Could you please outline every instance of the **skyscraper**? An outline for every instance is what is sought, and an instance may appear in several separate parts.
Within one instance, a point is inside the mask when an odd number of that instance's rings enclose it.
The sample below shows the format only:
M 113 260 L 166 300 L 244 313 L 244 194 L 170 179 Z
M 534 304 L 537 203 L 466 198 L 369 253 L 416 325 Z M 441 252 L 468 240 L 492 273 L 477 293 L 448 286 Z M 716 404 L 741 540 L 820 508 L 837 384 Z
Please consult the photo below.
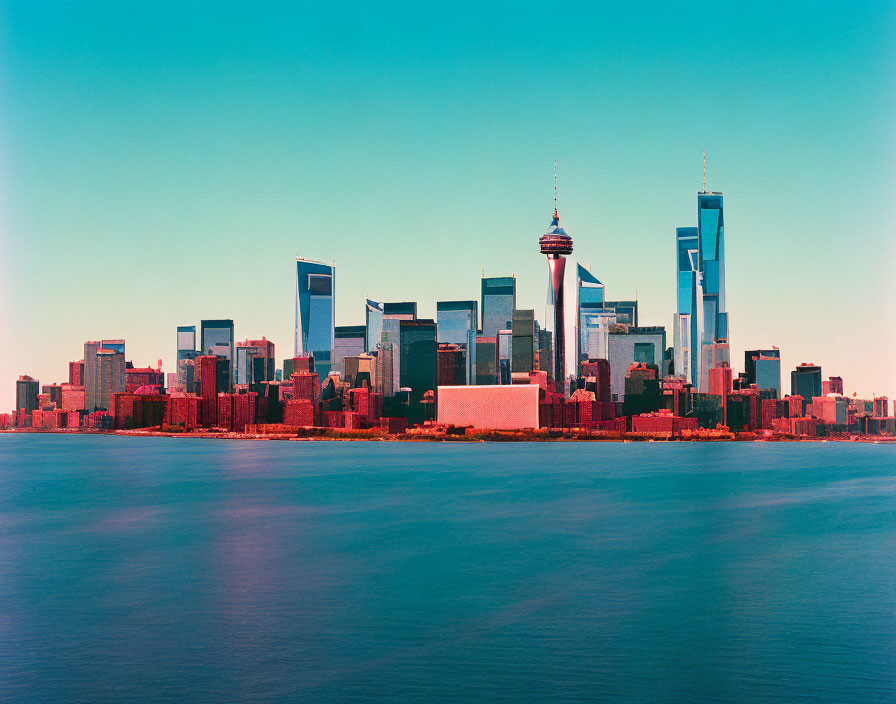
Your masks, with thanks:
M 676 228 L 677 296 L 677 304 L 673 330 L 674 372 L 683 377 L 696 388 L 699 388 L 701 377 L 700 361 L 703 336 L 703 314 L 702 275 L 700 267 L 699 240 L 698 229 L 694 227 Z
M 30 413 L 38 407 L 39 382 L 31 377 L 26 375 L 21 375 L 16 383 L 16 410 Z
M 482 315 L 481 326 L 481 335 L 488 337 L 497 337 L 498 331 L 511 328 L 516 299 L 516 279 L 512 276 L 507 277 L 483 277 L 481 281 L 481 311 Z
M 383 303 L 366 299 L 365 310 L 366 339 L 365 343 L 366 351 L 371 351 L 376 350 L 378 344 L 381 340 L 384 307 Z
M 606 328 L 605 320 L 602 315 L 604 311 L 604 284 L 597 279 L 590 271 L 579 263 L 577 267 L 576 288 L 577 299 L 576 306 L 576 367 L 574 372 L 577 377 L 581 363 L 591 358 L 599 357 L 600 338 L 601 330 Z
M 177 386 L 182 392 L 192 388 L 192 361 L 200 354 L 196 349 L 196 325 L 177 327 L 176 373 L 177 377 Z
M 334 311 L 334 267 L 315 261 L 296 258 L 296 304 L 295 357 L 311 354 L 315 360 L 315 369 L 321 378 L 325 378 L 331 369 L 335 336 Z
M 822 376 L 821 367 L 813 364 L 803 363 L 791 372 L 791 396 L 802 396 L 804 409 L 813 398 L 822 396 Z
M 723 198 L 722 193 L 706 191 L 704 175 L 704 190 L 698 194 L 698 243 L 700 271 L 702 275 L 703 297 L 703 336 L 701 348 L 701 390 L 708 386 L 708 368 L 730 362 L 728 316 L 726 311 Z
M 111 409 L 111 393 L 126 392 L 126 367 L 123 340 L 105 340 L 100 342 L 89 341 L 84 344 L 84 376 L 85 406 L 88 411 Z
M 511 373 L 526 373 L 535 369 L 535 357 L 537 345 L 536 340 L 536 327 L 534 310 L 527 309 L 513 311 L 512 328 L 511 359 Z
M 557 392 L 564 393 L 566 377 L 563 285 L 566 257 L 573 252 L 573 239 L 560 227 L 556 199 L 556 163 L 555 165 L 555 205 L 553 218 L 545 234 L 539 238 L 540 251 L 547 256 L 549 272 L 548 306 L 552 313 L 553 335 L 552 343 L 553 351 L 553 375 Z
M 265 381 L 273 381 L 275 374 L 275 344 L 263 337 L 259 340 L 246 340 L 236 343 L 235 384 L 259 384 Z
M 437 301 L 437 325 L 438 343 L 447 344 L 463 345 L 466 351 L 465 358 L 466 371 L 465 376 L 465 383 L 470 384 L 474 383 L 475 377 L 475 343 L 478 327 L 478 303 L 474 301 Z
M 400 320 L 400 388 L 411 387 L 410 399 L 415 402 L 420 402 L 425 391 L 435 391 L 437 384 L 437 359 L 436 324 L 434 320 L 419 319 L 415 320 Z
M 336 326 L 334 330 L 334 353 L 332 371 L 338 371 L 345 378 L 346 371 L 345 366 L 345 358 L 360 356 L 366 352 L 366 325 L 349 325 L 347 326 Z
M 234 378 L 235 344 L 233 319 L 218 319 L 216 320 L 201 320 L 200 327 L 201 344 L 200 353 L 204 355 L 210 354 L 225 358 L 227 362 L 227 385 L 223 387 L 222 391 L 229 391 Z

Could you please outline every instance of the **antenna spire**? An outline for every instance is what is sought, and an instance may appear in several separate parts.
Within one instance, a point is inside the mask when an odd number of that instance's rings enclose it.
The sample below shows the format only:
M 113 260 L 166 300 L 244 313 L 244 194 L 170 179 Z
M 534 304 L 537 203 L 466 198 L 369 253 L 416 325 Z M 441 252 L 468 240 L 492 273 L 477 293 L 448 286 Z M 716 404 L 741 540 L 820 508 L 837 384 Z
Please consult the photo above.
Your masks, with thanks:
M 705 148 L 703 148 L 703 190 L 704 194 L 706 191 L 706 155 Z
M 554 217 L 558 219 L 557 187 L 557 161 L 555 158 L 554 165 Z

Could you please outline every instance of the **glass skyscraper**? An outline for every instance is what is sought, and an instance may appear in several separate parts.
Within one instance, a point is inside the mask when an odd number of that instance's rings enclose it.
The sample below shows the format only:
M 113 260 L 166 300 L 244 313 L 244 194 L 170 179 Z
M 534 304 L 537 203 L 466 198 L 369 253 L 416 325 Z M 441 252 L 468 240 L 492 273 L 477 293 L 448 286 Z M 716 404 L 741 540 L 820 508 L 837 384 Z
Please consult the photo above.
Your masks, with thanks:
M 383 321 L 384 307 L 383 303 L 366 299 L 365 311 L 366 341 L 365 345 L 368 352 L 376 349 L 378 344 L 381 340 Z
M 410 398 L 412 402 L 419 402 L 426 391 L 435 391 L 437 384 L 437 360 L 436 323 L 432 320 L 419 319 L 415 320 L 398 320 L 400 333 L 400 388 L 411 388 Z
M 708 387 L 708 368 L 730 362 L 728 347 L 728 316 L 726 311 L 723 199 L 722 193 L 704 191 L 698 194 L 698 240 L 700 271 L 702 275 L 703 295 L 703 336 L 701 354 L 701 378 L 700 391 Z
M 516 299 L 516 286 L 515 277 L 484 277 L 481 281 L 481 303 L 482 321 L 481 336 L 488 337 L 496 337 L 499 331 L 511 328 Z
M 701 358 L 701 346 L 703 338 L 702 275 L 700 270 L 698 229 L 694 227 L 676 228 L 677 280 L 677 304 L 673 330 L 674 366 L 675 373 L 685 377 L 695 388 L 699 388 L 701 376 L 700 362 Z
M 201 320 L 200 327 L 201 346 L 200 351 L 202 355 L 211 354 L 227 358 L 227 381 L 223 388 L 229 391 L 230 386 L 233 382 L 235 354 L 234 347 L 234 325 L 232 319 L 221 319 L 219 320 Z
M 454 344 L 463 345 L 466 350 L 466 362 L 465 383 L 472 384 L 475 378 L 475 343 L 478 327 L 478 302 L 474 301 L 443 301 L 437 302 L 437 335 L 439 344 Z
M 573 371 L 577 376 L 582 361 L 598 357 L 599 343 L 602 328 L 606 327 L 602 314 L 604 310 L 604 284 L 582 265 L 578 263 L 577 268 L 576 287 L 577 302 L 576 324 L 577 330 L 576 367 Z
M 313 355 L 315 362 L 315 370 L 321 379 L 325 379 L 331 370 L 333 354 L 335 329 L 334 320 L 334 267 L 319 262 L 296 258 L 296 314 L 295 337 L 295 356 Z

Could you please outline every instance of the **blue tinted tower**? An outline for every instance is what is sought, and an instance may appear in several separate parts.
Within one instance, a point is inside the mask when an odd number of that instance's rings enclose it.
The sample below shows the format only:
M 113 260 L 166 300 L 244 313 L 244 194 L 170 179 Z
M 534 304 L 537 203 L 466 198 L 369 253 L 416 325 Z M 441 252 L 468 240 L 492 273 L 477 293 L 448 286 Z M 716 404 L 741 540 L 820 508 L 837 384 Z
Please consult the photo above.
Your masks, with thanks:
M 577 264 L 577 311 L 576 322 L 578 330 L 577 341 L 577 375 L 580 363 L 586 361 L 599 346 L 596 341 L 600 334 L 603 327 L 604 297 L 604 284 L 597 279 L 590 271 L 580 264 Z
M 698 195 L 698 234 L 699 268 L 702 275 L 702 292 L 703 334 L 701 344 L 700 375 L 700 391 L 708 388 L 708 369 L 730 363 L 728 318 L 725 296 L 725 271 L 723 193 L 706 191 L 705 152 L 704 153 L 703 189 Z
M 694 227 L 676 228 L 677 280 L 677 305 L 674 319 L 673 340 L 675 373 L 685 377 L 695 388 L 699 388 L 701 377 L 700 356 L 703 337 L 703 310 L 702 277 L 699 259 L 699 240 L 698 229 Z
M 322 379 L 328 375 L 332 367 L 335 332 L 334 317 L 334 267 L 323 263 L 296 257 L 296 303 L 295 356 L 313 355 L 315 363 L 315 370 Z

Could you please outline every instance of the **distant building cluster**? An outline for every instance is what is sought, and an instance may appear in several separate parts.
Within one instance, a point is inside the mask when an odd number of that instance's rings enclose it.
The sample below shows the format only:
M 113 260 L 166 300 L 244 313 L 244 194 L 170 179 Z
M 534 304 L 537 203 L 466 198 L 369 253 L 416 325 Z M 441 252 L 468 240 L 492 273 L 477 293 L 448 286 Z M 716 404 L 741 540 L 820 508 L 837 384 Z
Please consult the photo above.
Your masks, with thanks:
M 704 190 L 697 196 L 697 226 L 676 229 L 676 296 L 671 348 L 665 327 L 640 324 L 637 300 L 608 300 L 603 283 L 581 262 L 566 268 L 574 242 L 561 226 L 557 208 L 538 247 L 547 260 L 549 279 L 544 327 L 531 309 L 517 309 L 515 276 L 482 277 L 479 300 L 437 301 L 435 320 L 418 317 L 416 302 L 365 300 L 363 324 L 335 326 L 335 266 L 297 257 L 294 352 L 278 364 L 274 344 L 265 338 L 236 341 L 233 320 L 205 320 L 176 328 L 176 368 L 166 375 L 161 366 L 136 367 L 127 359 L 124 339 L 85 341 L 81 360 L 69 362 L 67 382 L 42 386 L 28 375 L 16 381 L 16 409 L 0 416 L 0 428 L 65 429 L 122 429 L 155 428 L 172 432 L 214 430 L 242 433 L 288 433 L 300 428 L 379 429 L 391 434 L 426 425 L 493 430 L 552 429 L 674 434 L 719 430 L 814 437 L 835 434 L 896 435 L 896 426 L 887 397 L 860 399 L 846 396 L 841 377 L 823 378 L 820 366 L 803 363 L 790 373 L 789 395 L 782 386 L 780 352 L 777 347 L 747 351 L 743 370 L 735 375 L 731 366 L 725 284 L 723 194 Z

